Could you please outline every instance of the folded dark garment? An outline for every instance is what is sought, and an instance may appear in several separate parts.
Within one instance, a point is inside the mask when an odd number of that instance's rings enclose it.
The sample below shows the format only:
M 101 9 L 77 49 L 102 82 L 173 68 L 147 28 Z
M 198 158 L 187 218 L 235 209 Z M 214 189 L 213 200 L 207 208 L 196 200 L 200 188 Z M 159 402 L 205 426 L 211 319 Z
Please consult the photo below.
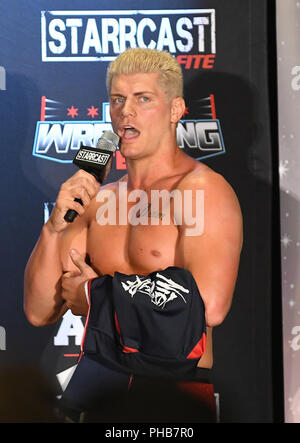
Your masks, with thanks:
M 116 272 L 113 277 L 108 275 L 93 279 L 88 282 L 89 309 L 82 346 L 83 356 L 95 360 L 109 368 L 125 373 L 145 376 L 185 378 L 193 375 L 199 360 L 205 351 L 206 335 L 205 313 L 204 304 L 193 276 L 188 270 L 177 267 L 169 267 L 164 270 L 154 272 L 146 276 L 134 274 L 128 275 Z

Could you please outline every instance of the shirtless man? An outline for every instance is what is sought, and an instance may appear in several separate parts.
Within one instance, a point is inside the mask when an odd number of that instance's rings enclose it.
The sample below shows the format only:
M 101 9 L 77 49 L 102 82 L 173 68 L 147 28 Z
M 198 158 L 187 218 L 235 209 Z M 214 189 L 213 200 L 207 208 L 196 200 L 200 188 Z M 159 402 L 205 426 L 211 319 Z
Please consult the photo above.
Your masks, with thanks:
M 211 368 L 213 363 L 212 344 L 212 328 L 222 323 L 230 308 L 237 276 L 242 242 L 242 218 L 239 203 L 233 190 L 223 177 L 205 165 L 189 157 L 178 147 L 176 139 L 176 127 L 185 110 L 181 69 L 172 55 L 152 50 L 131 49 L 120 55 L 109 67 L 107 80 L 113 131 L 120 136 L 120 151 L 125 158 L 128 173 L 115 183 L 100 186 L 90 174 L 80 170 L 61 186 L 55 206 L 47 223 L 43 226 L 41 234 L 27 265 L 25 275 L 25 311 L 28 319 L 34 326 L 43 326 L 56 322 L 70 308 L 75 315 L 87 315 L 88 306 L 83 287 L 85 280 L 106 274 L 113 275 L 115 271 L 127 274 L 147 275 L 151 272 L 164 269 L 169 266 L 177 266 L 188 270 L 192 273 L 204 302 L 207 331 L 207 350 L 198 363 L 200 367 Z M 100 224 L 96 214 L 103 203 L 99 197 L 99 191 L 110 190 L 117 196 L 120 185 L 126 183 L 127 194 L 135 190 L 144 190 L 150 198 L 151 190 L 183 191 L 190 190 L 194 192 L 191 205 L 195 214 L 196 207 L 195 190 L 202 190 L 204 194 L 204 229 L 199 235 L 185 235 L 189 228 L 183 219 L 181 224 L 175 224 L 172 216 L 170 224 L 162 224 L 164 213 L 159 214 L 160 224 L 149 223 L 133 225 L 129 222 L 121 225 L 117 224 Z M 64 215 L 69 208 L 75 209 L 79 215 L 72 224 L 65 222 Z M 134 202 L 127 202 L 127 212 L 133 207 Z M 75 202 L 74 198 L 82 198 L 83 206 Z M 121 210 L 116 199 L 116 211 Z

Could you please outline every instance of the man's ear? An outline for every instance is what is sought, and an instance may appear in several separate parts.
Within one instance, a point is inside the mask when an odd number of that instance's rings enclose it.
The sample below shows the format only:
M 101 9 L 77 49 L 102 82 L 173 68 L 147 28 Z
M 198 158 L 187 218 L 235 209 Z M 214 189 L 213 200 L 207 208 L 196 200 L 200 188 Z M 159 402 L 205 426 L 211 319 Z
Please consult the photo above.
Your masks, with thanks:
M 177 97 L 173 99 L 172 98 L 171 107 L 171 123 L 173 123 L 177 124 L 177 123 L 183 115 L 186 107 L 184 99 L 181 97 Z

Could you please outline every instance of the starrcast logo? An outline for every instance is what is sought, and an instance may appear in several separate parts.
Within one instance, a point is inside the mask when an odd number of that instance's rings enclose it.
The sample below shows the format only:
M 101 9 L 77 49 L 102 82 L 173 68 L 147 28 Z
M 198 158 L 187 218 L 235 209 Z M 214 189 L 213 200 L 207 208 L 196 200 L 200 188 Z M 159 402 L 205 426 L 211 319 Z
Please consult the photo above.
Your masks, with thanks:
M 81 145 L 89 147 L 96 146 L 98 139 L 102 136 L 103 132 L 112 130 L 109 108 L 109 103 L 103 103 L 101 112 L 99 106 L 92 104 L 87 106 L 71 104 L 67 105 L 60 101 L 54 100 L 43 96 L 41 100 L 41 119 L 37 123 L 32 154 L 43 159 L 63 163 L 72 163 L 74 156 L 79 149 Z M 189 119 L 189 107 L 186 108 L 184 119 L 180 120 L 177 127 L 177 145 L 190 156 L 198 160 L 225 153 L 225 148 L 220 123 L 216 116 L 214 94 L 197 100 L 197 114 L 206 118 L 200 119 Z M 118 149 L 114 154 L 116 170 L 126 169 L 125 160 Z
M 128 47 L 135 47 L 166 50 L 173 54 L 186 69 L 210 69 L 214 67 L 216 52 L 216 21 L 214 9 L 171 9 L 167 10 L 126 10 L 96 11 L 41 11 L 41 53 L 43 62 L 100 62 L 111 61 Z

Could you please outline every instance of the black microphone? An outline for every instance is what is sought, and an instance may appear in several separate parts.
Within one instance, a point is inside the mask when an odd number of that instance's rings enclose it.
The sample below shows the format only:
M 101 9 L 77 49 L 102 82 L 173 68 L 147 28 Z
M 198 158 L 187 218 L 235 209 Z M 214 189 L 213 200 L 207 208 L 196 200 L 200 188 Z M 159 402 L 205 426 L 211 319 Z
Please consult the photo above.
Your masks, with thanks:
M 81 146 L 76 155 L 73 161 L 74 164 L 94 176 L 101 185 L 108 173 L 106 166 L 107 166 L 118 146 L 119 138 L 116 134 L 111 131 L 105 131 L 98 141 L 96 148 L 92 147 Z M 63 218 L 68 222 L 73 222 L 78 213 L 74 209 L 69 209 Z M 83 204 L 81 199 L 75 198 L 76 202 Z

